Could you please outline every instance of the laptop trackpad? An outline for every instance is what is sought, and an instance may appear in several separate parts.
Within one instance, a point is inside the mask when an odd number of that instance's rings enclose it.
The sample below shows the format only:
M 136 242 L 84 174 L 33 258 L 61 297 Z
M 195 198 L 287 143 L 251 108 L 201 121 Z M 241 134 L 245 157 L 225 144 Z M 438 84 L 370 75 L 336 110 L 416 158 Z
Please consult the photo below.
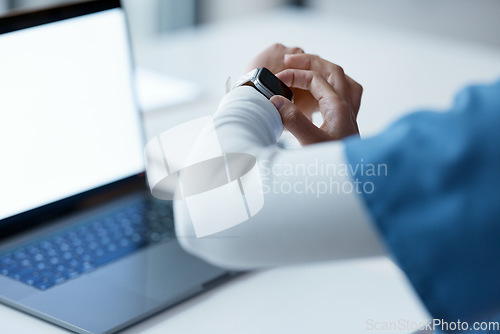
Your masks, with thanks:
M 227 272 L 208 264 L 184 252 L 176 239 L 168 242 L 148 247 L 124 258 L 100 268 L 95 271 L 40 293 L 25 298 L 20 301 L 28 307 L 39 311 L 42 318 L 50 318 L 53 322 L 61 324 L 76 331 L 80 328 L 94 332 L 103 332 L 122 327 L 142 314 L 147 314 L 172 304 L 202 289 L 202 284 Z
M 47 318 L 54 322 L 77 331 L 84 329 L 91 332 L 100 333 L 114 328 L 144 313 L 157 306 L 157 302 L 135 293 L 106 282 L 99 282 L 93 285 L 85 284 L 86 279 L 69 282 L 58 287 L 26 298 L 20 301 L 26 306 L 40 312 L 39 317 Z
M 155 300 L 161 301 L 177 297 L 181 294 L 200 290 L 202 284 L 223 274 L 227 271 L 208 264 L 188 254 L 182 249 L 177 240 L 173 240 L 149 247 L 109 266 L 111 270 L 103 270 L 97 274 L 103 279 L 117 286 Z

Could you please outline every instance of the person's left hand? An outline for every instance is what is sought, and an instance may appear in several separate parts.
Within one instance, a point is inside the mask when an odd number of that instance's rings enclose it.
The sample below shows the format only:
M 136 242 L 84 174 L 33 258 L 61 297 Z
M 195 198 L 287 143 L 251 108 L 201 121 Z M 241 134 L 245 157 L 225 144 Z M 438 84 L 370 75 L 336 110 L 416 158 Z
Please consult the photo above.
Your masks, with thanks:
M 304 54 L 304 51 L 298 47 L 287 47 L 279 43 L 275 43 L 264 50 L 248 63 L 243 74 L 247 73 L 256 68 L 267 67 L 274 75 L 290 67 L 290 64 L 286 64 L 289 58 L 284 56 L 288 55 L 299 54 Z M 313 113 L 319 110 L 318 103 L 308 91 L 297 88 L 291 88 L 294 95 L 294 102 L 305 115 L 310 119 L 311 119 Z M 293 61 L 292 59 L 291 65 L 293 65 Z
M 286 68 L 284 60 L 286 54 L 295 54 L 304 53 L 303 49 L 296 47 L 287 47 L 279 43 L 275 43 L 264 50 L 260 53 L 248 63 L 245 69 L 243 74 L 247 73 L 256 68 L 266 67 L 268 69 L 274 74 L 276 74 L 282 71 Z

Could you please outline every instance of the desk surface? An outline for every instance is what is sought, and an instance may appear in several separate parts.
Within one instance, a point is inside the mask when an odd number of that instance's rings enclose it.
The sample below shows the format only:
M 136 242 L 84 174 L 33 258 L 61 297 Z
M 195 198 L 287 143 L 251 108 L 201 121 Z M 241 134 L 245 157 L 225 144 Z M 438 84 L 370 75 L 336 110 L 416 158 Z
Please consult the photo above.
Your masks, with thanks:
M 351 21 L 334 21 L 320 14 L 283 10 L 238 21 L 232 21 L 186 31 L 138 46 L 136 55 L 140 65 L 200 82 L 204 90 L 203 96 L 195 102 L 146 113 L 145 122 L 148 138 L 173 125 L 214 111 L 224 91 L 224 85 L 228 75 L 238 78 L 244 65 L 255 53 L 274 42 L 300 46 L 308 52 L 315 53 L 342 65 L 347 73 L 360 82 L 365 89 L 359 121 L 362 134 L 366 136 L 378 132 L 398 117 L 419 107 L 444 108 L 451 103 L 454 92 L 469 82 L 488 82 L 500 77 L 500 51 L 458 41 L 442 40 L 423 35 L 402 33 Z M 411 325 L 424 321 L 428 316 L 401 272 L 386 258 L 326 263 L 281 268 L 251 273 L 144 321 L 124 331 L 128 334 L 143 333 L 381 333 L 367 330 L 368 322 L 409 321 Z M 67 333 L 64 330 L 0 304 L 0 333 Z M 409 333 L 413 331 L 409 328 L 398 332 Z

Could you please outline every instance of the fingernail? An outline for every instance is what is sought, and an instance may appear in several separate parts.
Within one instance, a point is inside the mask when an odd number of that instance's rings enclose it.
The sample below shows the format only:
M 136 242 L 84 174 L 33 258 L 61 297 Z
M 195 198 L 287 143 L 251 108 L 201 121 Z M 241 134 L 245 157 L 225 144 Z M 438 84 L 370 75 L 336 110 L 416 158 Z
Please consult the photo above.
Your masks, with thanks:
M 284 102 L 283 98 L 282 98 L 278 96 L 273 96 L 270 101 L 275 107 L 280 112 L 283 107 L 285 102 Z

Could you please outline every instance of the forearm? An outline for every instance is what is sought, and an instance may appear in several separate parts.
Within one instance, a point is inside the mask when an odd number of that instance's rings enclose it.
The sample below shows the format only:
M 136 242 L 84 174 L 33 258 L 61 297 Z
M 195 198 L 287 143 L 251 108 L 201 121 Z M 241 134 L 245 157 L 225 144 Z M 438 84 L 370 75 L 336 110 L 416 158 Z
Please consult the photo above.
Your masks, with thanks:
M 271 103 L 251 87 L 241 87 L 226 95 L 214 117 L 214 125 L 224 153 L 247 153 L 256 157 L 262 178 L 264 194 L 264 206 L 257 214 L 239 225 L 203 238 L 196 238 L 184 201 L 175 202 L 176 227 L 180 242 L 187 250 L 216 264 L 236 268 L 249 268 L 310 261 L 358 257 L 384 253 L 383 248 L 359 197 L 353 193 L 347 194 L 343 190 L 355 186 L 349 176 L 341 172 L 342 167 L 346 167 L 342 142 L 334 142 L 310 146 L 300 150 L 281 150 L 276 147 L 276 142 L 282 130 L 280 115 Z

